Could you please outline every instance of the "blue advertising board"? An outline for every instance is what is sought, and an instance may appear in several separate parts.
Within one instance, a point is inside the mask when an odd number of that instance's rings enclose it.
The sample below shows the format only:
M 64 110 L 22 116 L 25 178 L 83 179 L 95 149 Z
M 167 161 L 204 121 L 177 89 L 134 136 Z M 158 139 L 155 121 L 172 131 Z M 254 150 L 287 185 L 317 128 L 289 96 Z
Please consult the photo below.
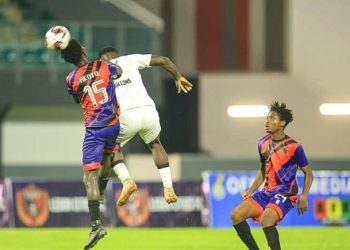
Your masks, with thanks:
M 309 208 L 307 212 L 301 216 L 298 215 L 297 207 L 291 210 L 285 217 L 280 224 L 280 226 L 310 226 L 333 225 L 350 225 L 350 172 L 322 171 L 314 171 L 314 181 L 310 190 L 308 201 Z M 209 225 L 212 227 L 232 227 L 230 216 L 231 211 L 242 201 L 240 194 L 248 189 L 255 178 L 257 172 L 203 172 L 203 190 L 206 196 L 206 199 L 209 210 Z M 302 190 L 304 180 L 304 176 L 298 176 L 297 179 L 300 193 Z M 256 223 L 251 220 L 247 222 L 252 226 L 260 226 Z

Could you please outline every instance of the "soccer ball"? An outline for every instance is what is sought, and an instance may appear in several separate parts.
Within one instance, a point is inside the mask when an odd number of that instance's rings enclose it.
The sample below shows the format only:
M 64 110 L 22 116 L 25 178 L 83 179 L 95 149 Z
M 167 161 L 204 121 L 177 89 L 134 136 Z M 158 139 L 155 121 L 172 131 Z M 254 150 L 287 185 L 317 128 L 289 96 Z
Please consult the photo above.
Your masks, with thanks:
M 47 32 L 45 36 L 45 44 L 48 49 L 57 50 L 61 50 L 65 49 L 68 45 L 71 37 L 69 31 L 66 27 L 62 26 L 55 26 L 50 28 Z

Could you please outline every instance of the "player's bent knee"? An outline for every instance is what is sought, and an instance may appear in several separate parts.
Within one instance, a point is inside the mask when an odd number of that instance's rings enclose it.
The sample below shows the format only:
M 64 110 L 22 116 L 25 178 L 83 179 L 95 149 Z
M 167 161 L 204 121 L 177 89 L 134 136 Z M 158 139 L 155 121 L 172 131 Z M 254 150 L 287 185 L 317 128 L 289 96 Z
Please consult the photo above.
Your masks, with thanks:
M 161 146 L 162 148 L 162 145 L 160 139 L 160 134 L 158 134 L 158 136 L 154 139 L 148 143 L 146 144 L 151 148 L 158 146 Z
M 110 175 L 111 167 L 109 166 L 103 166 L 100 172 L 100 176 L 105 179 L 106 177 L 107 179 Z
M 239 223 L 244 220 L 246 219 L 244 215 L 245 214 L 241 212 L 243 211 L 239 211 L 241 210 L 237 208 L 233 210 L 230 215 L 232 223 L 235 224 Z
M 265 213 L 262 215 L 261 224 L 263 228 L 265 227 L 272 226 L 276 225 L 278 221 L 278 217 L 274 216 L 270 214 Z

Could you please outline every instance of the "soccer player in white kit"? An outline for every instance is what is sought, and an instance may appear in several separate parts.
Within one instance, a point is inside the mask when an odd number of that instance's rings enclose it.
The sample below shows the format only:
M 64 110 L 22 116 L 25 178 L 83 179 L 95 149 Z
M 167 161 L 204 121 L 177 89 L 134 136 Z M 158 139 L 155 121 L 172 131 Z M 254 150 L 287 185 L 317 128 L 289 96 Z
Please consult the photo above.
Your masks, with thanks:
M 99 181 L 101 197 L 102 197 L 108 181 L 110 173 L 110 169 L 112 168 L 124 186 L 122 192 L 116 203 L 121 206 L 126 204 L 131 194 L 137 190 L 137 186 L 130 176 L 123 160 L 124 158 L 120 148 L 121 148 L 138 133 L 142 139 L 152 152 L 154 161 L 163 183 L 165 201 L 169 204 L 177 201 L 177 197 L 173 188 L 172 178 L 167 154 L 160 141 L 160 134 L 161 128 L 159 120 L 159 116 L 154 102 L 148 94 L 143 83 L 139 70 L 155 66 L 161 66 L 173 76 L 178 93 L 182 92 L 187 93 L 192 89 L 192 84 L 185 78 L 180 73 L 177 67 L 171 60 L 166 57 L 148 54 L 135 54 L 123 56 L 119 56 L 118 51 L 112 47 L 105 47 L 99 53 L 100 58 L 113 64 L 117 64 L 122 70 L 122 76 L 115 80 L 116 94 L 121 109 L 120 122 L 121 130 L 116 142 L 120 147 L 115 153 L 111 162 L 104 162 Z

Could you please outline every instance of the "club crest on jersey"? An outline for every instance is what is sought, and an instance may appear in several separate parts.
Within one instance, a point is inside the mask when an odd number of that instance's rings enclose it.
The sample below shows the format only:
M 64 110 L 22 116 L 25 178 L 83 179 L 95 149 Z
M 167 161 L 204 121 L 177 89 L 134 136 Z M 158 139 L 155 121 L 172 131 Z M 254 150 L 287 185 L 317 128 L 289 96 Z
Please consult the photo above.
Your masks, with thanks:
M 15 195 L 16 203 L 15 201 L 16 206 L 17 214 L 21 222 L 25 225 L 29 227 L 38 227 L 43 225 L 47 221 L 49 214 L 49 195 L 47 190 L 39 188 L 36 184 L 29 184 L 22 189 L 16 191 Z

